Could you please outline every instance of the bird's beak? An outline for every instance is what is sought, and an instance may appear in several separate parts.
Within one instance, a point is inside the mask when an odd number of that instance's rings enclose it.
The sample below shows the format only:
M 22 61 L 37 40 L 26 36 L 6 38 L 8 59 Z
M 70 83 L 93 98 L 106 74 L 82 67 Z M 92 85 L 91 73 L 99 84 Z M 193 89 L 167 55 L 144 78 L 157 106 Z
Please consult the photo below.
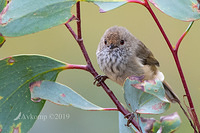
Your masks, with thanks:
M 111 44 L 110 44 L 109 48 L 112 49 L 116 48 L 118 46 Z

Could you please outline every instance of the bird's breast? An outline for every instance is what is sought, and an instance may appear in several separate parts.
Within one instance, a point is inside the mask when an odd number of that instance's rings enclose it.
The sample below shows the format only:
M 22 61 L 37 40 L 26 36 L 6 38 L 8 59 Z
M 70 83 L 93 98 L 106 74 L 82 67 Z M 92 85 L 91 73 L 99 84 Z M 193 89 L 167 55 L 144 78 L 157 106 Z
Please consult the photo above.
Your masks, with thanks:
M 125 74 L 127 69 L 129 58 L 130 55 L 128 55 L 122 51 L 117 50 L 115 51 L 102 51 L 98 53 L 97 54 L 97 60 L 100 68 L 105 74 L 107 76 L 112 80 L 118 83 L 118 84 L 122 84 L 125 76 L 126 79 Z

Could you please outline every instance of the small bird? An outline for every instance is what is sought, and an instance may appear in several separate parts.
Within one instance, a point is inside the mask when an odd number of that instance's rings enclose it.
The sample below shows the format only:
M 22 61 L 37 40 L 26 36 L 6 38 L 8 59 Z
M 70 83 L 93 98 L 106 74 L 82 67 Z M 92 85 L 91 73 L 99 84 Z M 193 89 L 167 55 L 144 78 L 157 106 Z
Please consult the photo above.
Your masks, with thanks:
M 157 67 L 159 67 L 159 63 L 155 58 L 150 50 L 139 40 L 129 32 L 126 28 L 117 26 L 113 26 L 105 31 L 105 32 L 101 39 L 96 52 L 97 60 L 98 64 L 100 68 L 108 78 L 112 80 L 122 86 L 126 78 L 133 75 L 136 76 L 144 76 L 144 80 L 151 80 L 158 79 L 162 81 L 167 99 L 172 102 L 176 102 L 180 103 L 179 99 L 175 93 L 173 92 L 171 88 L 164 79 L 164 75 L 159 71 Z

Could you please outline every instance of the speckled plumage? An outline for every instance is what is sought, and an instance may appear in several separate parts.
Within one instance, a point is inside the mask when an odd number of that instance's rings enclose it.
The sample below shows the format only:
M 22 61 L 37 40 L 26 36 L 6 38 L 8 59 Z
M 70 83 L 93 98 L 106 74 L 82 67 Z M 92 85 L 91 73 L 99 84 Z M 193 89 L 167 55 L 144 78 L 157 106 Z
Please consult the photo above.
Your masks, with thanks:
M 155 59 L 151 51 L 139 40 L 130 33 L 126 28 L 122 27 L 115 26 L 106 30 L 104 34 L 101 39 L 96 52 L 97 57 L 97 61 L 101 70 L 104 72 L 107 77 L 121 85 L 123 85 L 124 82 L 127 77 L 132 75 L 137 76 L 144 76 L 144 80 L 151 80 L 157 78 L 162 81 L 164 80 L 164 76 L 163 75 L 157 68 L 158 65 L 159 67 L 159 62 Z M 166 94 L 170 101 L 173 101 L 174 98 L 177 102 L 178 97 L 172 92 L 170 88 L 167 88 Z

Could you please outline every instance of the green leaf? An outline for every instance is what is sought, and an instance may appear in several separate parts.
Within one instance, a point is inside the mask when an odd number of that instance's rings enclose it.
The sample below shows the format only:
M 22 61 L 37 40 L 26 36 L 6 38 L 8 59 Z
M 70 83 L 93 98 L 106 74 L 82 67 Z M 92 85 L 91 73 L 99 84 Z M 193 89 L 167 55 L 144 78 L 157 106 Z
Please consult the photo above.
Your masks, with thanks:
M 1 33 L 5 36 L 12 37 L 21 36 L 41 31 L 64 23 L 71 17 L 71 7 L 78 1 L 76 0 L 42 0 L 44 1 L 38 0 L 28 0 L 24 1 L 20 0 L 12 0 L 4 9 L 4 10 L 0 15 L 0 29 Z M 108 0 L 110 1 L 102 0 L 84 0 L 87 2 L 92 2 L 100 7 L 100 12 L 105 12 L 114 9 L 127 3 L 127 1 L 125 0 Z
M 169 102 L 166 98 L 165 95 L 165 91 L 163 87 L 162 82 L 158 80 L 152 80 L 142 81 L 142 77 L 131 76 L 126 79 L 124 86 L 124 95 L 126 103 L 132 110 L 134 112 L 142 114 L 159 114 L 164 112 L 170 107 L 170 103 Z
M 45 101 L 41 101 L 40 103 L 35 103 L 31 101 L 31 97 L 29 88 L 29 84 L 35 81 L 42 80 L 48 80 L 55 81 L 56 78 L 59 72 L 66 68 L 67 64 L 48 57 L 37 55 L 20 55 L 16 56 L 10 57 L 0 60 L 0 127 L 2 131 L 1 133 L 13 132 L 18 130 L 24 133 L 29 131 L 30 127 L 31 128 L 44 105 Z
M 118 116 L 119 114 L 119 133 L 135 133 L 139 131 L 131 125 L 133 124 L 130 124 L 130 126 L 127 126 L 127 119 L 123 117 L 125 116 L 120 112 L 119 112 Z
M 76 0 L 24 0 L 26 1 L 20 0 L 12 0 L 6 7 L 6 9 L 4 13 L 0 15 L 0 29 L 1 33 L 5 36 L 15 37 L 16 36 L 20 36 L 37 32 L 56 26 L 65 23 L 71 16 L 71 9 L 72 5 L 76 3 Z
M 175 132 L 178 128 L 179 126 L 180 128 L 181 121 L 179 116 L 177 112 L 171 114 L 166 116 L 162 116 L 160 117 L 160 121 L 158 121 L 153 118 L 147 118 L 139 117 L 141 121 L 142 122 L 139 122 L 141 129 L 145 129 L 144 133 L 145 132 L 152 133 L 170 133 Z
M 159 133 L 156 131 L 158 131 L 161 125 L 162 124 L 158 121 L 156 121 L 153 125 L 153 126 L 152 132 L 155 133 Z
M 176 131 L 178 128 L 179 126 L 180 128 L 181 120 L 177 112 L 174 112 L 174 113 L 167 116 L 162 116 L 160 119 L 161 124 L 161 128 L 159 130 L 163 133 L 167 133 L 171 132 L 169 133 Z
M 6 5 L 7 3 L 7 0 L 0 0 L 0 14 Z
M 2 47 L 6 40 L 2 35 L 0 32 L 0 49 Z
M 153 5 L 166 14 L 177 19 L 185 21 L 192 21 L 196 20 L 200 18 L 200 10 L 198 10 L 198 5 L 197 0 L 149 0 Z
M 85 110 L 102 110 L 104 109 L 88 101 L 80 95 L 74 91 L 70 88 L 64 85 L 57 83 L 49 81 L 37 81 L 33 83 L 32 83 L 30 87 L 31 93 L 31 95 L 32 99 L 39 98 L 44 99 L 59 105 L 71 105 L 77 108 L 79 108 Z
M 145 132 L 149 133 L 153 132 L 152 131 L 156 133 L 159 128 L 157 129 L 158 128 L 154 129 L 155 127 L 154 128 L 155 125 L 160 127 L 161 126 L 157 124 L 158 122 L 153 118 L 148 118 L 140 117 L 141 121 L 140 125 L 141 127 L 141 128 L 145 129 Z M 156 132 L 154 131 L 152 130 L 156 130 Z
M 145 128 L 145 131 L 149 133 L 149 132 L 156 133 L 170 133 L 175 132 L 178 128 L 179 126 L 180 128 L 181 121 L 179 116 L 177 112 L 171 114 L 166 116 L 162 116 L 160 117 L 160 121 L 158 121 L 153 118 L 142 118 L 141 116 L 142 125 L 139 125 Z
M 135 115 L 135 118 L 134 118 L 137 122 L 139 119 L 139 124 L 141 128 L 142 130 L 143 128 L 143 132 L 152 133 L 157 133 L 157 132 L 161 125 L 161 122 L 158 121 L 153 118 L 149 118 L 139 117 L 139 115 Z M 119 112 L 119 132 L 122 133 L 137 133 L 139 132 L 131 123 L 128 127 L 127 124 L 127 119 L 123 117 L 125 116 L 120 113 L 122 112 Z

